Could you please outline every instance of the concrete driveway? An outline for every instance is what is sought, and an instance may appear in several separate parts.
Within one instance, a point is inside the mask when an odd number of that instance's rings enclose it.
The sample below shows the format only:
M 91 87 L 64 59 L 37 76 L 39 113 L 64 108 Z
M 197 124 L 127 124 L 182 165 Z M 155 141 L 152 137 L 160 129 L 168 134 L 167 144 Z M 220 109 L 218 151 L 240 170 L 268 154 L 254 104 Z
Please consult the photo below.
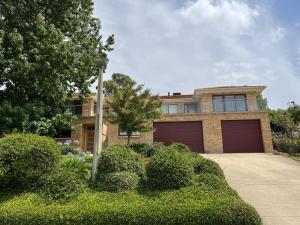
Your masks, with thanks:
M 219 163 L 223 169 L 227 180 L 231 187 L 236 190 L 245 201 L 255 207 L 262 218 L 265 225 L 300 225 L 300 163 L 291 159 L 282 156 L 270 154 L 255 154 L 257 153 L 249 154 L 208 154 L 202 156 L 212 159 Z

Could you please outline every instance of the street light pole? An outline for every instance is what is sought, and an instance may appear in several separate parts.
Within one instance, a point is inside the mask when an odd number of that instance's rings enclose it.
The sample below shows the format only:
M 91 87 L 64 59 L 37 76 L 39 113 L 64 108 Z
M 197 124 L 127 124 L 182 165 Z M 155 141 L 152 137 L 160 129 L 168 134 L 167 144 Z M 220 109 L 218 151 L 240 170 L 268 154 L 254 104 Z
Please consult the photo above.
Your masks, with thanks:
M 95 60 L 99 68 L 98 86 L 97 91 L 96 115 L 95 131 L 94 142 L 93 160 L 92 165 L 92 181 L 95 182 L 96 175 L 97 171 L 97 167 L 100 154 L 101 154 L 102 146 L 102 141 L 103 115 L 103 64 L 102 64 L 100 59 L 96 59 L 98 60 Z

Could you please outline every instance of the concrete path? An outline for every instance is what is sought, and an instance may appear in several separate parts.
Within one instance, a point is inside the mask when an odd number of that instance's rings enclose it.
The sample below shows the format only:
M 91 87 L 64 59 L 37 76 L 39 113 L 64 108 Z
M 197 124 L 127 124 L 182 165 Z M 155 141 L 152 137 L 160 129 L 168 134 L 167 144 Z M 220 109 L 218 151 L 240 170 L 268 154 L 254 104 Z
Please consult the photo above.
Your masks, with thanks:
M 265 225 L 300 225 L 300 163 L 291 159 L 282 156 L 270 154 L 257 154 L 205 154 L 203 156 L 214 160 L 220 164 L 224 171 L 227 180 L 231 187 L 236 190 L 245 201 L 255 207 L 262 218 Z

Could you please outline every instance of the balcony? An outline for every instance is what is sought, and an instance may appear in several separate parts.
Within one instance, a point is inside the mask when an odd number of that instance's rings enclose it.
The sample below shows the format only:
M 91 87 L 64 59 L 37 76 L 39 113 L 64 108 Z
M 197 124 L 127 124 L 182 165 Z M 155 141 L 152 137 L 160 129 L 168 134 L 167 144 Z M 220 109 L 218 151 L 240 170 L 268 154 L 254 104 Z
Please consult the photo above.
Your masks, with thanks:
M 166 115 L 177 114 L 205 113 L 223 113 L 246 112 L 259 112 L 267 110 L 267 104 L 266 100 L 262 99 L 233 99 L 229 100 L 223 99 L 215 99 L 211 101 L 202 101 L 180 102 L 164 102 L 161 108 L 161 112 Z
M 96 114 L 96 105 L 88 105 L 82 104 L 80 105 L 69 105 L 69 111 L 70 111 L 72 115 L 79 117 L 88 116 L 95 116 Z M 103 107 L 103 116 L 108 116 L 106 115 L 110 112 L 109 111 L 108 107 Z

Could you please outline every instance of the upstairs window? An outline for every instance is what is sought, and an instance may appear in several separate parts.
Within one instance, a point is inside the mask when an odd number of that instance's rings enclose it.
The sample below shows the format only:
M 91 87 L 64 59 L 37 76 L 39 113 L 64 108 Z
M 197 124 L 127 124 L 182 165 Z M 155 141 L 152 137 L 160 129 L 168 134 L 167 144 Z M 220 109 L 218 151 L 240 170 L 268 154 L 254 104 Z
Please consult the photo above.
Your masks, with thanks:
M 223 96 L 213 96 L 213 108 L 214 112 L 243 112 L 247 111 L 247 105 L 245 95 L 227 95 Z
M 198 108 L 198 106 L 199 108 L 198 103 L 185 103 L 184 106 L 184 113 L 197 113 L 199 111 Z
M 119 129 L 119 136 L 127 136 L 127 132 L 125 131 L 123 131 Z M 135 131 L 137 132 L 134 132 L 130 135 L 132 136 L 136 136 L 137 137 L 141 135 L 141 132 L 139 131 Z
M 71 107 L 72 114 L 78 116 L 82 116 L 82 104 L 80 100 L 75 100 L 74 99 L 73 104 Z
M 171 114 L 178 113 L 178 105 L 176 104 L 163 104 L 161 107 L 161 112 L 164 114 Z

